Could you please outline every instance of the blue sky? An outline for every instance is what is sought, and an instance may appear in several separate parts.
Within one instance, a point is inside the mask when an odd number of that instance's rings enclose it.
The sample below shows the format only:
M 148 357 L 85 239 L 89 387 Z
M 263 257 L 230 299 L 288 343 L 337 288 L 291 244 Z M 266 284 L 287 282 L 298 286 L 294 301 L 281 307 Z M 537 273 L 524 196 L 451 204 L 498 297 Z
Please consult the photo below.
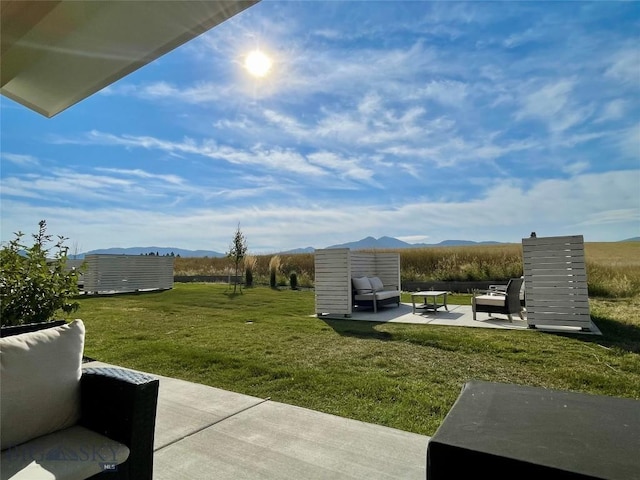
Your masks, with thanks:
M 10 240 L 14 231 L 35 232 L 39 219 L 47 219 L 50 233 L 65 235 L 79 251 L 113 247 L 154 246 L 227 251 L 238 223 L 253 254 L 310 246 L 320 248 L 369 236 L 392 236 L 414 243 L 456 239 L 518 242 L 535 230 L 539 236 L 583 234 L 586 241 L 616 241 L 640 234 L 640 2 L 285 2 L 265 0 L 53 118 L 45 118 L 3 97 L 1 101 L 1 240 Z M 263 78 L 251 77 L 242 64 L 247 54 L 258 47 L 274 61 L 271 72 Z

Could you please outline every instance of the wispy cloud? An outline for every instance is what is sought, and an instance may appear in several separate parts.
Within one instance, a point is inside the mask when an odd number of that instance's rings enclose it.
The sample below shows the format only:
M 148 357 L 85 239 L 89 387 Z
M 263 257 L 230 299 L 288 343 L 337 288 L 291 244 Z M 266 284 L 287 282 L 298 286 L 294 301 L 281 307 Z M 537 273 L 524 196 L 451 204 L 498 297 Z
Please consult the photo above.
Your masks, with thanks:
M 24 202 L 10 201 L 6 211 L 10 225 L 17 225 L 26 232 L 33 226 L 20 219 L 34 218 L 34 212 L 51 220 L 50 224 L 60 231 L 70 232 L 68 236 L 83 238 L 82 243 L 105 247 L 114 245 L 114 237 L 104 237 L 103 231 L 118 230 L 117 244 L 123 246 L 140 244 L 139 224 L 145 225 L 147 243 L 190 248 L 205 248 L 224 249 L 239 220 L 254 252 L 276 251 L 282 244 L 299 246 L 311 244 L 318 248 L 354 239 L 364 232 L 377 236 L 388 234 L 388 225 L 395 225 L 396 236 L 406 241 L 427 238 L 432 242 L 445 241 L 442 231 L 451 238 L 493 239 L 498 234 L 503 241 L 518 242 L 533 229 L 542 235 L 560 232 L 568 234 L 583 233 L 588 241 L 593 238 L 603 239 L 600 228 L 639 221 L 638 209 L 628 208 L 625 198 L 635 196 L 640 173 L 634 170 L 613 173 L 579 175 L 565 180 L 543 180 L 526 189 L 515 184 L 493 183 L 480 198 L 468 202 L 414 201 L 397 207 L 376 203 L 337 204 L 325 201 L 318 203 L 303 198 L 296 204 L 281 202 L 249 207 L 231 206 L 222 210 L 192 207 L 173 212 L 163 212 L 156 209 L 121 206 L 86 210 L 74 204 L 62 208 L 53 206 L 36 208 Z M 429 222 L 415 222 L 427 215 Z M 620 195 L 612 196 L 610 191 L 616 191 Z M 197 238 L 192 235 L 193 231 L 199 231 Z
M 26 154 L 18 154 L 7 152 L 0 152 L 0 158 L 7 161 L 17 165 L 24 166 L 38 166 L 40 162 L 39 162 L 37 158 L 31 155 Z

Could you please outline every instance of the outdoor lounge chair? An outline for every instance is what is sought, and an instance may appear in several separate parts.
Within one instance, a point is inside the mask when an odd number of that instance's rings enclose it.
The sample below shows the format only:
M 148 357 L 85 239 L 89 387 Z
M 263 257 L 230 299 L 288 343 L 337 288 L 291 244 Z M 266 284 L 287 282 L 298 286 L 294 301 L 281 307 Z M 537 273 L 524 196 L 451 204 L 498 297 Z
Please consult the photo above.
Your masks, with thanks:
M 118 368 L 81 368 L 84 343 L 84 325 L 79 319 L 67 324 L 63 321 L 2 328 L 0 341 L 2 376 L 1 405 L 2 429 L 0 436 L 2 445 L 0 478 L 65 479 L 151 480 L 153 476 L 153 449 L 159 380 L 145 374 Z
M 523 281 L 523 278 L 514 278 L 509 281 L 505 293 L 498 290 L 492 290 L 475 294 L 472 299 L 473 320 L 476 320 L 476 312 L 482 312 L 493 314 L 497 313 L 506 315 L 511 323 L 513 321 L 512 314 L 517 313 L 523 321 L 524 319 L 520 297 L 520 292 Z

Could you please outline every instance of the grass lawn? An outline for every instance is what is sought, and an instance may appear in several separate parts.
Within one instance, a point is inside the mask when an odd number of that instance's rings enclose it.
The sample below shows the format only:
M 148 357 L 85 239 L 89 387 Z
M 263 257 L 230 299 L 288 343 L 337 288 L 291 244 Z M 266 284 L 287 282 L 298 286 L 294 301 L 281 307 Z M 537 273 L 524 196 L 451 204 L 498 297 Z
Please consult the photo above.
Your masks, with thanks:
M 516 331 L 474 328 L 392 324 L 341 320 L 319 320 L 314 317 L 314 295 L 312 291 L 273 290 L 265 287 L 250 288 L 235 296 L 225 284 L 176 284 L 174 290 L 148 294 L 82 298 L 76 317 L 83 319 L 87 328 L 85 355 L 100 361 L 195 382 L 369 422 L 432 436 L 453 404 L 466 380 L 475 379 L 512 383 L 640 399 L 640 297 L 622 300 L 591 300 L 592 317 L 604 336 L 551 334 L 534 331 Z M 469 296 L 452 296 L 450 303 L 469 304 Z

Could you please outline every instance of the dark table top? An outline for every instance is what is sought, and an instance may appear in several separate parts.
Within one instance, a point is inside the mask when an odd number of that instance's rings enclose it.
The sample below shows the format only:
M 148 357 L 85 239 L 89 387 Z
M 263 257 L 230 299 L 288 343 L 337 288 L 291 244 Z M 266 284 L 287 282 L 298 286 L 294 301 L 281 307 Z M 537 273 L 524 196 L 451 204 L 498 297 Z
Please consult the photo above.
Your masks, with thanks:
M 574 478 L 598 478 L 616 480 L 640 479 L 640 400 L 585 394 L 509 384 L 473 381 L 466 384 L 456 402 L 429 444 L 429 461 L 438 462 L 437 458 L 430 458 L 435 451 L 443 447 L 455 452 L 461 462 L 460 452 L 475 452 L 468 458 L 505 458 L 508 465 L 531 465 L 579 475 Z

